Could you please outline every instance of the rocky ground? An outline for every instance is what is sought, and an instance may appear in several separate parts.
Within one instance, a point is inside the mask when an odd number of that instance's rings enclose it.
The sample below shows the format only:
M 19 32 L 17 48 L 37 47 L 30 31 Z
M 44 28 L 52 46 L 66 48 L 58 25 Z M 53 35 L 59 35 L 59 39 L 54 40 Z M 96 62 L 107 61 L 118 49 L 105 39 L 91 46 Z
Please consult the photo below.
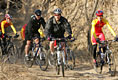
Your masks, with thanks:
M 65 73 L 65 77 L 62 77 L 62 74 L 58 75 L 57 76 L 56 71 L 54 67 L 49 67 L 47 71 L 41 71 L 39 67 L 34 65 L 32 68 L 28 68 L 23 65 L 10 65 L 8 70 L 5 71 L 7 72 L 2 73 L 4 72 L 0 71 L 0 80 L 118 80 L 118 72 L 116 72 L 116 76 L 110 76 L 110 73 L 109 75 L 107 67 L 105 67 L 103 73 L 101 74 L 96 73 L 94 69 L 92 69 L 94 68 L 89 65 L 91 64 L 86 64 L 82 63 L 84 64 L 77 64 L 74 70 L 66 70 Z M 118 67 L 117 68 L 118 70 Z

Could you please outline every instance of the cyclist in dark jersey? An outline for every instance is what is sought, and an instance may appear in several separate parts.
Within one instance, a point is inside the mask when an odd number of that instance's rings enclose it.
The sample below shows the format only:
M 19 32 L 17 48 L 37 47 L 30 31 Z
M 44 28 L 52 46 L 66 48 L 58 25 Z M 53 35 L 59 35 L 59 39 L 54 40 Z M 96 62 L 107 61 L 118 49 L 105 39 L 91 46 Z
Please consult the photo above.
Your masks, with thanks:
M 38 30 L 42 24 L 44 30 L 45 26 L 45 21 L 43 17 L 41 17 L 41 11 L 40 10 L 36 10 L 34 15 L 32 15 L 26 27 L 25 32 L 25 37 L 26 43 L 25 50 L 25 54 L 26 60 L 29 60 L 28 55 L 31 42 L 31 39 L 34 38 L 36 39 L 34 40 L 37 45 L 39 42 L 40 35 L 38 31 Z
M 69 38 L 73 37 L 71 36 L 72 32 L 71 27 L 69 23 L 66 18 L 65 18 L 62 16 L 61 15 L 62 12 L 61 9 L 58 8 L 54 10 L 54 16 L 53 16 L 47 21 L 45 29 L 45 33 L 47 37 L 50 42 L 49 46 L 50 46 L 51 53 L 53 56 L 54 52 L 54 41 L 50 41 L 52 37 L 53 38 L 64 38 L 64 34 L 66 30 L 67 31 L 69 35 Z M 64 49 L 65 55 L 66 57 L 65 43 L 63 42 L 62 41 L 62 45 Z

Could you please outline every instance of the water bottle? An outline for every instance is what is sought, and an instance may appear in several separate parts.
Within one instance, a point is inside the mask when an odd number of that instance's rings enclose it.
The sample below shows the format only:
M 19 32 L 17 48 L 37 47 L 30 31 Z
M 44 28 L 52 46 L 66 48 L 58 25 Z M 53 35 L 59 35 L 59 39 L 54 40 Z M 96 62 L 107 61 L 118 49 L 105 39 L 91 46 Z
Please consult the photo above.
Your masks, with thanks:
M 33 50 L 33 56 L 35 56 L 35 52 Z
M 60 55 L 60 51 L 57 51 L 57 58 L 59 66 L 61 64 L 60 60 L 61 62 Z
M 103 60 L 104 56 L 104 53 L 101 53 L 101 57 Z

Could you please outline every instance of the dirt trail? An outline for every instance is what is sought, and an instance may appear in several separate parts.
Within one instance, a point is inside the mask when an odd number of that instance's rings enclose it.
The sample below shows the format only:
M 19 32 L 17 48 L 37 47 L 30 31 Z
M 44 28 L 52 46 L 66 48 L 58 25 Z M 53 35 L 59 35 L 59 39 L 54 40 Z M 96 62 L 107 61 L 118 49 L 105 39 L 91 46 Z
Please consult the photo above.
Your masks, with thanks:
M 39 67 L 34 65 L 32 68 L 28 68 L 23 65 L 11 65 L 8 67 L 7 65 L 7 68 L 9 68 L 9 70 L 7 70 L 3 73 L 4 72 L 0 71 L 0 80 L 118 80 L 118 72 L 116 72 L 116 76 L 115 77 L 111 77 L 109 73 L 107 72 L 108 70 L 109 69 L 105 68 L 103 74 L 97 74 L 91 66 L 88 66 L 91 64 L 78 64 L 78 62 L 74 70 L 66 70 L 65 73 L 65 77 L 62 77 L 61 73 L 60 75 L 55 74 L 57 73 L 56 72 L 55 68 L 50 66 L 47 71 L 41 71 Z

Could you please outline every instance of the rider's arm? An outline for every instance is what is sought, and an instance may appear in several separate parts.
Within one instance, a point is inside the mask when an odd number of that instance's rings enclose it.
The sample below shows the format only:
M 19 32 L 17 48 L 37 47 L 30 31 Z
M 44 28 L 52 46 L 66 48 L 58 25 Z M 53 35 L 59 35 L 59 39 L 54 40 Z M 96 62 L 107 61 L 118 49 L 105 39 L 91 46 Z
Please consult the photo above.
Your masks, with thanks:
M 108 22 L 107 20 L 106 23 L 106 24 L 108 28 L 114 37 L 116 37 L 116 34 Z
M 52 23 L 50 22 L 52 22 L 50 18 L 46 23 L 45 30 L 45 32 L 44 32 L 46 36 L 47 37 L 51 36 L 50 35 Z
M 95 38 L 97 38 L 96 34 L 95 33 L 95 27 L 96 21 L 92 21 L 91 33 L 91 39 L 93 35 Z
M 5 26 L 6 21 L 2 21 L 1 24 L 1 29 L 3 34 L 5 34 L 4 26 Z
M 16 34 L 16 30 L 12 23 L 10 24 L 12 25 L 10 25 L 14 33 L 15 34 Z
M 43 29 L 45 29 L 45 25 L 46 23 L 44 19 L 45 18 L 42 18 L 42 22 L 41 23 L 43 27 Z
M 65 19 L 65 29 L 68 33 L 70 36 L 72 33 L 71 27 L 67 19 Z
M 33 23 L 32 19 L 30 19 L 27 25 L 28 36 L 30 36 L 31 38 L 32 34 L 32 29 Z

